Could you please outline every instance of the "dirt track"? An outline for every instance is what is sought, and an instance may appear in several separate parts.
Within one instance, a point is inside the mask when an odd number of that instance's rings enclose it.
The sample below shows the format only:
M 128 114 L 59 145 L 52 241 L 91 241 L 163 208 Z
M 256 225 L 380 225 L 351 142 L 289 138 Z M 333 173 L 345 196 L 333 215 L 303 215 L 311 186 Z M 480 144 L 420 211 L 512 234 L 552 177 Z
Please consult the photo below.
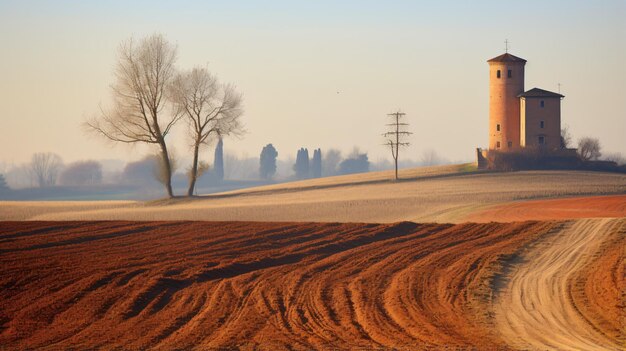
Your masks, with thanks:
M 576 328 L 561 330 L 560 318 L 546 319 L 546 323 L 554 323 L 553 332 L 576 333 L 581 340 L 608 343 L 623 337 L 617 321 L 604 316 L 620 315 L 619 302 L 606 293 L 620 290 L 618 249 L 625 239 L 614 234 L 615 221 L 592 230 L 591 221 L 579 225 L 590 237 L 563 228 L 565 222 L 539 222 L 467 224 L 419 224 L 408 222 L 385 224 L 202 222 L 0 222 L 0 344 L 11 350 L 48 347 L 52 349 L 85 348 L 164 349 L 233 349 L 292 350 L 364 348 L 398 348 L 415 349 L 451 347 L 505 348 L 519 341 L 497 327 L 504 309 L 519 314 L 518 321 L 529 322 L 520 306 L 506 297 L 511 288 L 532 289 L 526 278 L 517 278 L 521 270 L 528 269 L 527 278 L 537 273 L 533 268 L 544 270 L 540 259 L 559 253 L 540 243 L 555 239 L 566 266 L 564 275 L 556 274 L 554 285 L 541 296 L 562 305 Z M 570 315 L 571 305 L 566 296 L 551 296 L 549 292 L 562 293 L 557 282 L 581 281 L 580 289 L 573 291 L 573 299 L 589 322 L 586 328 L 580 315 Z M 517 254 L 538 260 L 536 267 L 529 267 L 514 260 Z M 606 249 L 608 260 L 593 259 L 579 251 L 592 254 Z M 589 279 L 587 271 L 614 271 Z M 531 323 L 521 330 L 532 340 Z M 547 309 L 558 316 L 559 310 Z M 601 229 L 611 229 L 607 235 Z
M 508 340 L 512 345 L 521 349 L 596 350 L 619 350 L 621 343 L 619 310 L 621 306 L 620 295 L 610 296 L 610 290 L 617 292 L 624 279 L 612 279 L 608 281 L 610 289 L 607 294 L 598 289 L 602 296 L 597 296 L 593 293 L 578 299 L 573 298 L 574 290 L 580 295 L 581 287 L 577 286 L 579 273 L 597 257 L 604 255 L 606 250 L 601 250 L 604 242 L 614 242 L 610 247 L 614 249 L 626 244 L 626 219 L 588 219 L 572 223 L 565 229 L 538 242 L 528 254 L 522 255 L 523 263 L 515 267 L 506 288 L 498 299 L 495 308 L 497 325 L 503 339 Z M 598 298 L 612 300 L 613 305 L 607 304 L 601 309 L 595 309 L 588 302 Z M 615 257 L 617 262 L 606 266 L 605 269 L 617 276 L 619 263 L 623 258 Z M 615 326 L 609 327 L 593 322 L 609 315 L 616 319 L 606 321 Z M 590 277 L 583 276 L 583 281 Z

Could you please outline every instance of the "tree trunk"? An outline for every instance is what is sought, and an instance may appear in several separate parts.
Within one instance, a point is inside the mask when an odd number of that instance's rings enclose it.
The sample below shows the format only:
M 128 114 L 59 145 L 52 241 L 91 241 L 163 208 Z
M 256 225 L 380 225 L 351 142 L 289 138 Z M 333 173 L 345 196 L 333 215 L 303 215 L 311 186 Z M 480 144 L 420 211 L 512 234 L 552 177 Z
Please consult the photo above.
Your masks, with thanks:
M 171 169 L 171 165 L 166 144 L 164 140 L 161 140 L 160 144 L 165 170 L 165 176 L 164 183 L 169 199 L 174 197 L 172 189 L 171 180 L 171 176 L 172 174 Z
M 191 172 L 189 180 L 189 185 L 187 193 L 187 196 L 191 197 L 193 194 L 197 177 L 198 166 L 199 150 L 199 144 L 197 141 L 194 146 L 194 154 Z

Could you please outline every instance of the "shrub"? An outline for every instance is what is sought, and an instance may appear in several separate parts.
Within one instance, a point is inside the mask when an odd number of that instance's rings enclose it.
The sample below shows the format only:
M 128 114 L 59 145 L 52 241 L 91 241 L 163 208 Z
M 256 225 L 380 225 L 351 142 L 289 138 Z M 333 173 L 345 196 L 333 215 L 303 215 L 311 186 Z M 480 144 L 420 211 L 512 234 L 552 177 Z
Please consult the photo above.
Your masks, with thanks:
M 339 173 L 342 174 L 361 173 L 369 171 L 369 162 L 367 154 L 360 154 L 356 153 L 344 160 L 339 164 Z
M 267 144 L 262 150 L 260 157 L 260 163 L 259 174 L 261 178 L 266 179 L 271 179 L 275 175 L 277 167 L 276 164 L 276 160 L 278 153 L 272 144 Z

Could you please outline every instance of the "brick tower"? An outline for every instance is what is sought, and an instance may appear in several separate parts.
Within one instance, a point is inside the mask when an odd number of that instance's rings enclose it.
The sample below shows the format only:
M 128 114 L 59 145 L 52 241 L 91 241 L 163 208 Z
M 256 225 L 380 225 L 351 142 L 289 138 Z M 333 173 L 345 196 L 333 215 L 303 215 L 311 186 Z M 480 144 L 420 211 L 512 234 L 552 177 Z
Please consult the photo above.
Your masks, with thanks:
M 526 60 L 509 54 L 509 52 L 486 61 L 489 63 L 490 79 L 489 132 L 489 150 L 511 151 L 520 148 L 520 98 L 517 96 L 524 93 L 524 69 Z

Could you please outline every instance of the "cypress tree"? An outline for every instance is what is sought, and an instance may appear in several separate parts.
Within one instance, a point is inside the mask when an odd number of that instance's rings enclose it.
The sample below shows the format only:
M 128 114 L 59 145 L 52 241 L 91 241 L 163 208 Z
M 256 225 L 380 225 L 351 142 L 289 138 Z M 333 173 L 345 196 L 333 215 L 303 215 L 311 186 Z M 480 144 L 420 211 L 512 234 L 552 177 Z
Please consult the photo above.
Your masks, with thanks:
M 214 157 L 214 173 L 215 177 L 218 181 L 222 181 L 224 178 L 224 173 L 223 150 L 223 141 L 221 137 L 220 137 L 217 145 L 216 145 Z
M 305 179 L 310 176 L 309 163 L 309 158 L 308 149 L 302 147 L 297 153 L 296 163 L 294 166 L 294 170 L 296 174 L 296 178 L 301 179 Z
M 321 177 L 322 171 L 322 166 L 321 149 L 317 148 L 319 149 L 314 150 L 314 152 L 312 162 L 312 176 L 313 178 L 317 178 Z
M 259 173 L 261 178 L 265 179 L 269 179 L 273 177 L 276 172 L 276 158 L 278 153 L 272 144 L 267 144 L 262 150 L 260 157 L 260 166 Z

